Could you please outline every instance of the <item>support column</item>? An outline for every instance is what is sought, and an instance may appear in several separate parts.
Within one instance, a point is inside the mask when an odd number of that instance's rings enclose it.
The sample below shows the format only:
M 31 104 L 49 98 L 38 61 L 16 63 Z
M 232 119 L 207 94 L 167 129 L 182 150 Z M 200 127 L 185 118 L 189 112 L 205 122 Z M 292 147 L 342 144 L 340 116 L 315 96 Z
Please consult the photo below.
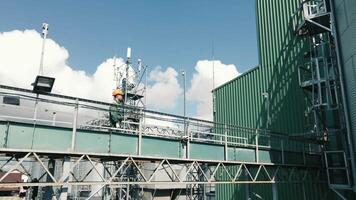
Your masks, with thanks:
M 54 195 L 54 191 L 52 186 L 47 186 L 43 188 L 44 192 L 43 197 L 43 199 L 47 199 L 51 200 L 52 199 Z M 55 168 L 55 160 L 51 158 L 50 158 L 48 162 L 48 171 L 52 174 L 54 174 Z M 47 182 L 52 182 L 52 181 L 51 177 L 47 174 L 46 179 Z
M 130 200 L 130 186 L 128 183 L 126 190 L 126 200 Z
M 76 137 L 77 121 L 78 115 L 78 105 L 79 103 L 77 98 L 76 100 L 76 104 L 74 110 L 73 123 L 72 134 L 71 147 L 71 151 L 74 151 L 75 147 Z
M 278 200 L 278 192 L 277 185 L 278 184 L 274 183 L 272 185 L 272 199 L 274 200 Z
M 62 170 L 62 175 L 64 176 L 68 174 L 69 174 L 70 170 L 70 157 L 65 157 L 63 161 Z M 59 199 L 62 200 L 67 200 L 68 194 L 70 192 L 68 186 L 63 186 L 62 188 L 61 186 L 61 191 Z M 67 177 L 67 178 L 63 180 L 64 182 L 69 181 L 70 176 Z

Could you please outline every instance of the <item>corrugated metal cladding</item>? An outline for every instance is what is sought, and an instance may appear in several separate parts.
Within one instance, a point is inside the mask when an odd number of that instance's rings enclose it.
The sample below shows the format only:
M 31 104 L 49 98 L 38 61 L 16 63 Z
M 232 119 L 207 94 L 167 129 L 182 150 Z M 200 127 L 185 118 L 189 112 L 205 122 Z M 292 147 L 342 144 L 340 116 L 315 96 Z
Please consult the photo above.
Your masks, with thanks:
M 302 62 L 303 54 L 309 47 L 308 41 L 296 37 L 293 32 L 292 25 L 292 15 L 300 5 L 301 0 L 256 0 L 256 13 L 259 50 L 259 66 L 224 85 L 218 88 L 214 91 L 215 99 L 215 107 L 214 120 L 217 122 L 228 123 L 246 127 L 257 128 L 268 128 L 274 131 L 291 134 L 301 133 L 307 130 L 307 121 L 305 114 L 307 103 L 305 100 L 303 92 L 298 83 L 298 66 Z M 328 199 L 336 199 L 333 193 L 328 190 L 326 185 L 313 183 L 297 184 L 289 183 L 291 184 L 277 184 L 278 194 L 278 199 L 298 200 L 305 199 L 311 200 Z M 246 199 L 246 187 L 249 187 L 250 195 L 251 199 L 272 199 L 272 185 L 265 184 L 257 185 L 217 185 L 216 198 L 223 200 Z M 268 99 L 263 97 L 263 93 L 268 93 Z M 270 124 L 266 121 L 270 116 Z
M 340 48 L 341 54 L 341 58 L 344 77 L 345 88 L 346 92 L 346 96 L 352 131 L 354 138 L 354 148 L 356 153 L 356 96 L 356 0 L 338 0 L 334 1 L 335 13 L 337 25 L 337 31 L 339 39 Z
M 298 133 L 305 132 L 306 128 L 306 120 L 305 116 L 306 104 L 305 99 L 300 97 L 304 95 L 298 84 L 297 68 L 301 61 L 302 55 L 309 46 L 307 43 L 295 37 L 292 29 L 291 20 L 292 15 L 299 5 L 299 0 L 256 0 L 257 14 L 257 21 L 259 52 L 259 67 L 256 68 L 219 88 L 215 90 L 216 99 L 215 103 L 216 105 L 215 120 L 219 122 L 225 122 L 253 128 L 264 128 L 268 127 L 273 131 L 293 133 Z M 262 93 L 268 93 L 268 98 L 263 97 Z M 272 123 L 267 124 L 268 114 Z M 234 112 L 226 112 L 232 110 Z

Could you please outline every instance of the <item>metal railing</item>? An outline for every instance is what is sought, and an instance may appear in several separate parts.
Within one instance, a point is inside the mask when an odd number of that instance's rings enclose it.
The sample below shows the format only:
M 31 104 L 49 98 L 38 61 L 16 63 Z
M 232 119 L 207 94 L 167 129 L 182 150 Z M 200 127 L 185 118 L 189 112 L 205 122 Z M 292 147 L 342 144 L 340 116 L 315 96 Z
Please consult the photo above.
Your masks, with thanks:
M 311 22 L 310 21 L 314 18 L 328 14 L 328 12 L 327 5 L 325 0 L 306 0 L 301 3 L 301 5 L 293 15 L 292 18 L 293 27 L 295 32 L 296 32 L 300 35 L 302 35 L 306 34 L 305 30 L 303 30 L 303 24 L 307 21 Z
M 119 132 L 123 134 L 132 134 L 150 137 L 161 137 L 191 142 L 210 143 L 220 145 L 224 145 L 227 152 L 227 147 L 239 147 L 255 149 L 255 150 L 264 149 L 301 152 L 320 153 L 319 151 L 313 151 L 320 145 L 316 142 L 306 141 L 303 138 L 293 137 L 287 134 L 273 132 L 266 130 L 249 128 L 228 124 L 219 123 L 191 118 L 185 118 L 180 116 L 148 110 L 136 107 L 124 106 L 124 112 L 130 113 L 134 113 L 138 120 L 133 120 L 135 121 L 124 119 L 118 127 L 110 123 L 109 116 L 111 104 L 103 102 L 95 101 L 52 94 L 50 95 L 40 95 L 38 96 L 30 91 L 6 86 L 0 86 L 0 100 L 2 101 L 4 96 L 12 96 L 19 99 L 21 105 L 0 104 L 0 120 L 26 123 L 30 123 L 35 125 L 42 125 L 71 128 L 74 136 L 77 129 L 93 130 L 108 132 L 112 131 Z M 311 145 L 317 147 L 315 148 L 307 148 Z
M 310 1 L 306 1 L 303 3 L 303 7 L 304 17 L 308 19 L 312 19 L 313 18 L 327 13 L 326 1 L 324 0 L 308 0 Z

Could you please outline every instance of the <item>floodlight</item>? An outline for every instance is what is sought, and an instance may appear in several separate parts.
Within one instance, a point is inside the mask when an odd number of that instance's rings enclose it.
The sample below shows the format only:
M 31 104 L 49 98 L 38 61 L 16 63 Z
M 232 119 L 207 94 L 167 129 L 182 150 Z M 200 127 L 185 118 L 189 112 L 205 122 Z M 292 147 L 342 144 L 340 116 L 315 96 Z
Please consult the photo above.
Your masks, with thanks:
M 43 76 L 38 75 L 36 78 L 35 82 L 31 85 L 33 85 L 33 92 L 38 93 L 50 93 L 52 89 L 54 84 L 55 78 Z

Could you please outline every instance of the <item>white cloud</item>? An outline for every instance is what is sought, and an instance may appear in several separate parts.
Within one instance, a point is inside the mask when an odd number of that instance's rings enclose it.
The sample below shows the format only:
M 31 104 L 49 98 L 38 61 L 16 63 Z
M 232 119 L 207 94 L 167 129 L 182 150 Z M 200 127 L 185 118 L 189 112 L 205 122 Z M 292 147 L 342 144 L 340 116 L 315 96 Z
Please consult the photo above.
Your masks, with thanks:
M 114 86 L 113 69 L 113 58 L 108 59 L 99 66 L 94 74 L 90 75 L 80 70 L 75 70 L 70 66 L 67 65 L 67 60 L 69 56 L 68 51 L 51 39 L 47 39 L 44 60 L 44 75 L 51 76 L 56 78 L 53 90 L 52 92 L 86 98 L 91 98 L 106 101 L 111 101 L 111 92 Z M 0 83 L 3 84 L 31 89 L 31 84 L 38 72 L 40 59 L 42 40 L 41 35 L 34 30 L 30 30 L 20 31 L 17 30 L 13 31 L 0 33 L 0 54 L 2 58 L 0 60 Z M 118 59 L 119 64 L 123 64 L 123 59 Z
M 114 61 L 113 57 L 108 59 L 98 66 L 94 74 L 88 74 L 84 71 L 74 69 L 66 63 L 70 55 L 67 50 L 51 39 L 47 39 L 46 44 L 44 60 L 44 75 L 51 76 L 56 78 L 53 90 L 53 92 L 72 96 L 87 98 L 111 102 L 112 99 L 111 94 L 112 90 L 115 86 L 114 79 L 114 69 L 113 67 Z M 8 32 L 0 32 L 0 84 L 10 85 L 30 89 L 32 88 L 31 84 L 34 80 L 38 72 L 42 45 L 42 39 L 40 34 L 34 30 L 27 30 L 23 31 L 15 30 Z M 182 92 L 177 79 L 178 73 L 172 68 L 168 68 L 164 70 L 157 66 L 149 75 L 149 80 L 152 84 L 147 86 L 147 91 L 149 98 L 147 98 L 149 105 L 155 108 L 170 109 L 174 108 L 177 99 Z M 116 61 L 116 66 L 122 66 L 125 61 L 119 57 Z
M 109 58 L 99 65 L 93 74 L 87 74 L 85 71 L 77 70 L 67 64 L 69 54 L 67 50 L 51 39 L 47 39 L 44 60 L 44 75 L 56 78 L 53 90 L 53 93 L 57 93 L 72 96 L 98 100 L 108 102 L 112 102 L 111 91 L 115 87 L 114 76 L 114 58 Z M 40 34 L 34 30 L 27 30 L 23 31 L 15 30 L 8 32 L 0 32 L 0 84 L 32 89 L 31 85 L 39 71 L 39 67 L 42 44 L 42 38 Z M 148 76 L 150 84 L 147 87 L 148 105 L 158 110 L 165 109 L 174 109 L 177 100 L 182 91 L 177 79 L 178 73 L 172 68 L 163 69 L 157 66 Z M 51 106 L 47 105 L 43 107 L 40 105 L 38 113 L 38 118 L 50 120 L 54 117 L 44 110 L 56 111 L 57 115 L 57 122 L 70 120 L 72 109 L 64 106 Z M 97 112 L 91 112 L 88 110 L 82 110 L 80 119 L 86 121 L 100 117 Z M 168 121 L 161 121 L 154 119 L 146 119 L 152 125 L 161 125 L 165 127 L 174 127 L 174 124 Z M 125 61 L 121 58 L 117 58 L 116 62 L 116 66 L 124 66 Z M 33 110 L 26 113 L 29 117 L 33 117 Z M 117 70 L 122 72 L 123 68 Z
M 44 61 L 44 74 L 50 76 L 57 78 L 52 92 L 73 96 L 94 99 L 108 102 L 112 102 L 111 91 L 115 87 L 114 80 L 113 64 L 114 62 L 113 58 L 108 59 L 98 66 L 94 74 L 87 74 L 85 71 L 77 70 L 67 64 L 69 54 L 67 50 L 51 39 L 46 40 L 46 47 Z M 15 30 L 8 32 L 0 32 L 0 84 L 10 85 L 25 88 L 32 89 L 31 84 L 38 72 L 39 67 L 42 43 L 41 34 L 34 30 L 27 30 L 23 31 Z M 149 107 L 159 110 L 171 110 L 177 107 L 177 100 L 182 96 L 182 89 L 178 81 L 178 74 L 176 70 L 170 67 L 165 69 L 157 66 L 148 76 L 149 82 L 147 89 L 147 103 Z M 187 96 L 187 100 L 197 102 L 196 116 L 208 119 L 212 119 L 212 99 L 211 95 L 212 85 L 212 61 L 205 60 L 197 62 L 195 69 L 196 70 L 191 81 L 191 87 L 188 91 Z M 235 77 L 239 74 L 234 65 L 225 65 L 219 61 L 215 61 L 215 85 L 217 86 Z M 124 64 L 124 60 L 120 58 L 115 62 L 117 66 Z
M 191 81 L 191 87 L 187 93 L 187 98 L 189 101 L 193 101 L 197 102 L 196 113 L 197 117 L 209 120 L 212 120 L 212 114 L 213 112 L 212 107 L 212 96 L 211 92 L 213 88 L 213 63 L 214 61 L 215 87 L 219 86 L 241 74 L 237 70 L 235 65 L 229 64 L 225 64 L 218 60 L 213 61 L 205 60 L 201 60 L 203 61 L 198 61 L 195 67 L 195 72 Z
M 176 70 L 170 67 L 164 70 L 160 67 L 156 67 L 153 71 L 150 72 L 149 76 L 149 80 L 155 83 L 151 85 L 148 85 L 147 90 L 147 102 L 148 106 L 151 106 L 155 108 L 164 109 L 171 109 L 175 107 L 177 100 L 182 93 L 182 89 L 179 84 L 177 78 L 178 74 Z

